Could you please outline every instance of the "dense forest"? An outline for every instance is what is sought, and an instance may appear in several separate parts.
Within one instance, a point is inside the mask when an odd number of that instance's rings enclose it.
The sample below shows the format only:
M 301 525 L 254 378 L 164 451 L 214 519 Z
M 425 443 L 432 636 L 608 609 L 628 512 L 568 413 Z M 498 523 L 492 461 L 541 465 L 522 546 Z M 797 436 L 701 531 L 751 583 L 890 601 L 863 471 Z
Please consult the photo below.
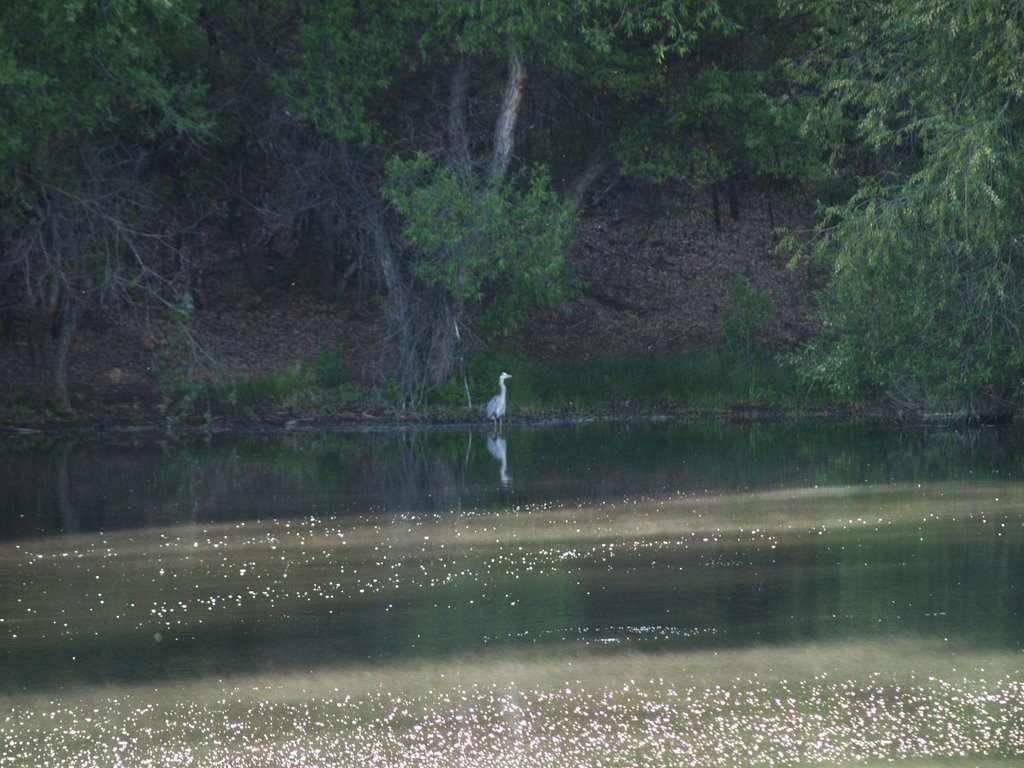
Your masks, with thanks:
M 192 317 L 217 296 L 204 292 L 204 276 L 229 264 L 257 293 L 282 280 L 300 281 L 331 303 L 371 295 L 384 328 L 380 352 L 395 401 L 413 405 L 465 376 L 465 359 L 479 343 L 506 337 L 538 309 L 557 308 L 585 286 L 565 265 L 587 211 L 617 186 L 706 192 L 717 217 L 735 212 L 738 188 L 753 186 L 820 203 L 812 228 L 790 232 L 778 245 L 795 264 L 814 263 L 827 275 L 813 338 L 790 356 L 809 385 L 845 398 L 883 398 L 908 408 L 972 417 L 1012 412 L 1020 402 L 1024 372 L 1024 6 L 1010 0 L 522 0 L 507 3 L 289 0 L 33 0 L 0 9 L 0 344 L 29 347 L 34 388 L 58 411 L 70 408 L 68 366 L 81 325 L 101 319 L 145 324 L 187 356 Z

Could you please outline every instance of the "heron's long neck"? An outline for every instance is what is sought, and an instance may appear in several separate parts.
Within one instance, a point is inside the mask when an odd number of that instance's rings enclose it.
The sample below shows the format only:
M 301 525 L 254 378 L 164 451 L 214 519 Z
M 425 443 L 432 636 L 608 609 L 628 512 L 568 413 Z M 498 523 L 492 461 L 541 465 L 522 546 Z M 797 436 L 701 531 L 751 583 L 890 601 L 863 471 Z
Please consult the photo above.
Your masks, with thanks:
M 500 392 L 503 398 L 506 394 L 506 385 L 504 380 L 500 378 L 499 383 Z

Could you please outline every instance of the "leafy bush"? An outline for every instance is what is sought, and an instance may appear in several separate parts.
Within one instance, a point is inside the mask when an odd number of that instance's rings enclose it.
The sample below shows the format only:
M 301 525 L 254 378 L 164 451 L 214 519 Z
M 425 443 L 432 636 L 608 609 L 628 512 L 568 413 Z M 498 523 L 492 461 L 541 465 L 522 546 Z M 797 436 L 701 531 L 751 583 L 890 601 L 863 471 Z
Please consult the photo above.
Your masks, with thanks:
M 340 347 L 334 347 L 323 345 L 316 350 L 311 363 L 313 375 L 319 387 L 327 389 L 336 388 L 344 383 L 346 370 L 346 359 L 344 349 Z
M 1024 245 L 1020 241 L 1018 213 L 1024 203 L 1020 191 L 1024 178 L 1019 149 L 1012 147 L 1003 130 L 980 122 L 959 126 L 934 137 L 932 162 L 913 175 L 897 194 L 875 187 L 863 189 L 852 201 L 833 212 L 838 220 L 829 237 L 818 246 L 818 253 L 834 261 L 834 276 L 823 305 L 823 329 L 805 358 L 811 376 L 839 393 L 873 389 L 914 410 L 937 410 L 955 417 L 986 417 L 1011 411 L 1020 395 L 1024 363 Z
M 533 307 L 558 305 L 573 288 L 564 264 L 575 224 L 575 212 L 552 191 L 546 171 L 539 168 L 496 187 L 478 185 L 450 168 L 439 166 L 422 154 L 410 160 L 392 159 L 388 166 L 387 196 L 403 218 L 403 236 L 418 252 L 413 271 L 427 284 L 439 287 L 470 310 L 483 332 L 492 336 L 515 326 Z
M 1024 246 L 1021 236 L 1021 212 L 1024 208 L 1024 102 L 1020 98 L 1024 72 L 1019 3 L 1001 0 L 983 3 L 934 3 L 927 0 L 887 0 L 852 13 L 849 4 L 833 4 L 836 26 L 820 52 L 808 57 L 805 75 L 821 92 L 818 100 L 819 136 L 832 143 L 833 170 L 852 179 L 857 190 L 844 202 L 827 210 L 811 251 L 833 268 L 833 281 L 824 299 L 823 330 L 805 356 L 809 376 L 838 392 L 874 391 L 915 410 L 935 410 L 954 417 L 1007 416 L 1019 402 L 1024 374 Z M 859 139 L 851 153 L 850 136 Z

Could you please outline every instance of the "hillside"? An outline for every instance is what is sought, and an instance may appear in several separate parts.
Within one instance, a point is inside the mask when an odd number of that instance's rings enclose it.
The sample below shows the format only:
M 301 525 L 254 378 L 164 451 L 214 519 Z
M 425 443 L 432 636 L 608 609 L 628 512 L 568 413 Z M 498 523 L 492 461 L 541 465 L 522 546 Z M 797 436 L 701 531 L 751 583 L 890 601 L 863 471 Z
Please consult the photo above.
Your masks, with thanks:
M 805 267 L 788 268 L 789 256 L 776 251 L 776 229 L 805 227 L 811 220 L 812 208 L 796 201 L 784 200 L 757 189 L 741 194 L 738 220 L 722 214 L 721 231 L 716 231 L 708 196 L 664 198 L 644 207 L 630 196 L 621 196 L 585 218 L 572 262 L 585 284 L 583 294 L 571 301 L 569 313 L 542 313 L 523 331 L 523 347 L 540 359 L 599 356 L 628 357 L 651 352 L 704 349 L 721 344 L 721 313 L 728 305 L 728 286 L 731 278 L 745 278 L 753 293 L 769 297 L 771 306 L 761 341 L 775 349 L 791 349 L 808 336 L 812 324 L 813 278 Z
M 715 229 L 709 198 L 662 195 L 656 199 L 620 192 L 585 214 L 570 264 L 584 287 L 565 312 L 538 312 L 511 341 L 537 362 L 594 357 L 629 357 L 654 352 L 707 349 L 722 343 L 720 319 L 729 302 L 729 279 L 744 278 L 753 292 L 771 299 L 761 341 L 774 348 L 792 348 L 808 335 L 812 322 L 812 278 L 806 267 L 788 268 L 788 256 L 777 252 L 773 227 L 800 227 L 811 219 L 809 206 L 750 188 L 741 194 L 738 220 L 722 215 L 721 232 Z M 125 422 L 158 419 L 159 384 L 184 374 L 238 380 L 280 372 L 323 349 L 343 350 L 348 376 L 366 386 L 379 375 L 379 349 L 384 327 L 372 294 L 353 289 L 344 302 L 325 302 L 297 284 L 258 296 L 234 275 L 222 271 L 204 276 L 205 292 L 194 315 L 192 331 L 204 354 L 184 359 L 166 342 L 136 323 L 117 324 L 95 316 L 88 319 L 76 340 L 69 375 L 75 411 L 80 417 Z M 0 345 L 0 382 L 10 402 L 19 403 L 18 392 L 28 392 L 28 350 L 15 325 L 13 337 Z

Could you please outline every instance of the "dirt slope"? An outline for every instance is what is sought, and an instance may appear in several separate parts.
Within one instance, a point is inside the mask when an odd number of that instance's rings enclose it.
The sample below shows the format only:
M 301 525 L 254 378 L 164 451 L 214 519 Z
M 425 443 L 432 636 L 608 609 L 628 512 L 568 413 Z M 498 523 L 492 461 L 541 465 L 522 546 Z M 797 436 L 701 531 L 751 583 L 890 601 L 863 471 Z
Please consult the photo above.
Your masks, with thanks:
M 708 195 L 691 197 L 667 195 L 639 202 L 636 195 L 619 194 L 586 214 L 571 263 L 586 287 L 565 312 L 539 312 L 517 335 L 522 348 L 539 361 L 594 356 L 633 356 L 651 351 L 694 350 L 721 344 L 721 317 L 728 304 L 728 280 L 733 277 L 745 277 L 753 291 L 771 298 L 771 308 L 765 324 L 765 341 L 778 348 L 791 348 L 808 334 L 812 320 L 812 279 L 806 268 L 788 269 L 788 255 L 776 252 L 775 227 L 801 227 L 810 221 L 810 208 L 758 189 L 740 195 L 740 217 L 734 221 L 723 211 L 721 232 L 715 228 Z M 383 328 L 372 296 L 355 297 L 347 304 L 324 302 L 295 286 L 258 298 L 239 284 L 218 284 L 195 315 L 194 334 L 211 355 L 187 362 L 196 368 L 244 378 L 278 371 L 324 347 L 344 348 L 350 372 L 368 376 L 377 368 Z M 78 412 L 108 412 L 127 419 L 151 415 L 158 400 L 153 385 L 162 374 L 159 364 L 165 344 L 137 326 L 98 322 L 94 317 L 77 337 L 70 373 L 73 401 Z M 27 390 L 28 353 L 23 339 L 0 341 L 0 388 L 8 393 Z
M 707 197 L 665 198 L 654 211 L 640 209 L 628 198 L 621 198 L 585 219 L 573 263 L 588 285 L 582 296 L 572 301 L 568 316 L 550 312 L 538 316 L 523 332 L 525 347 L 542 357 L 558 358 L 567 353 L 583 356 L 630 356 L 652 351 L 704 349 L 721 343 L 721 315 L 729 306 L 728 286 L 730 278 L 746 278 L 752 291 L 771 299 L 762 341 L 775 348 L 791 348 L 808 336 L 813 320 L 813 277 L 805 267 L 788 268 L 789 255 L 777 251 L 777 227 L 804 228 L 812 218 L 810 206 L 770 199 L 765 191 L 754 191 L 740 197 L 740 218 L 733 220 L 723 213 L 720 232 L 716 228 Z

